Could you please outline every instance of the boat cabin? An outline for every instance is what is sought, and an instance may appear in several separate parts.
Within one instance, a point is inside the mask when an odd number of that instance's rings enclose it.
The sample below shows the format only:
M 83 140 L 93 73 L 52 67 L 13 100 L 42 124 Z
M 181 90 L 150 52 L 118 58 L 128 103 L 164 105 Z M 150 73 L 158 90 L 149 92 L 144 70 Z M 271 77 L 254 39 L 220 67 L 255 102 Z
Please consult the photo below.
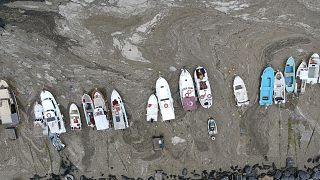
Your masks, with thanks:
M 198 79 L 202 80 L 205 76 L 205 72 L 206 73 L 204 68 L 201 68 L 196 71 L 197 79 Z

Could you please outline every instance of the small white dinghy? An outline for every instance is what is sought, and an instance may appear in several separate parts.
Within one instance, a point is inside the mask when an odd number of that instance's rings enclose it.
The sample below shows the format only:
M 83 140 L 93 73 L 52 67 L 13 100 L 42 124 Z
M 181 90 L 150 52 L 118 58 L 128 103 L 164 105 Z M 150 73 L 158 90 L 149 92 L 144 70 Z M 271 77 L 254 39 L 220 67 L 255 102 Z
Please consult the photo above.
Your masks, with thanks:
M 274 78 L 274 103 L 277 104 L 284 104 L 286 102 L 285 87 L 286 87 L 285 80 L 284 76 L 282 72 L 278 70 Z
M 65 125 L 63 119 L 63 115 L 62 115 L 58 104 L 53 96 L 49 91 L 43 90 L 40 94 L 41 103 L 43 107 L 44 115 L 44 121 L 46 121 L 48 126 L 51 133 L 55 133 L 59 134 L 64 133 L 66 132 Z
M 36 128 L 41 128 L 42 132 L 42 135 L 48 135 L 48 127 L 46 121 L 44 121 L 44 111 L 42 105 L 37 102 L 36 102 L 34 106 L 34 117 L 35 115 L 34 126 Z
M 181 69 L 181 72 L 179 82 L 180 95 L 181 101 L 184 111 L 192 111 L 196 109 L 197 109 L 196 98 L 194 83 L 191 74 L 185 69 Z
M 303 94 L 305 91 L 306 85 L 308 78 L 308 70 L 307 63 L 304 61 L 302 61 L 297 70 L 296 75 L 296 82 L 295 91 L 293 91 L 297 94 Z
M 235 98 L 238 107 L 249 105 L 249 101 L 247 93 L 246 87 L 243 80 L 238 76 L 236 76 L 234 80 L 233 87 Z
M 196 69 L 194 72 L 194 77 L 196 85 L 198 97 L 201 105 L 205 108 L 210 108 L 212 104 L 212 94 L 210 85 L 206 69 L 200 66 L 196 68 Z
M 158 115 L 158 102 L 157 97 L 153 94 L 151 95 L 150 96 L 148 100 L 147 109 L 147 120 L 148 122 L 152 122 L 157 121 Z
M 113 90 L 111 96 L 111 110 L 112 112 L 114 129 L 116 130 L 121 129 L 125 129 L 129 127 L 128 119 L 126 113 L 122 99 L 119 94 L 116 90 Z
M 109 129 L 110 125 L 108 118 L 106 114 L 107 114 L 106 105 L 104 98 L 101 92 L 100 92 L 96 89 L 95 89 L 92 94 L 93 98 L 94 110 L 94 115 L 95 125 L 97 130 L 102 130 Z
M 156 83 L 156 94 L 158 98 L 158 102 L 162 116 L 163 121 L 171 120 L 175 119 L 173 101 L 170 90 L 169 85 L 165 79 L 161 77 L 159 77 Z
M 215 121 L 211 116 L 208 120 L 208 133 L 212 140 L 215 140 L 215 135 L 218 134 L 217 126 Z
M 70 124 L 71 130 L 81 130 L 81 126 L 82 126 L 80 114 L 79 110 L 76 104 L 72 103 L 70 106 L 69 110 Z

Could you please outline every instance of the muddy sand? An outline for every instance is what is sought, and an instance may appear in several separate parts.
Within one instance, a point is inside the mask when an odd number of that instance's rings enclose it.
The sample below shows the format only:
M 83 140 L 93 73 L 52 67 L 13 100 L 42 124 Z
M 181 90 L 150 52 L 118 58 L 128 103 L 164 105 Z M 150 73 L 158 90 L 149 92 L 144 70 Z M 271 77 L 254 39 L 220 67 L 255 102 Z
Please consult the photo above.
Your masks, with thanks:
M 258 106 L 258 95 L 262 70 L 268 65 L 283 70 L 286 59 L 292 55 L 297 63 L 308 59 L 312 53 L 319 52 L 320 43 L 319 30 L 320 2 L 308 0 L 288 0 L 276 1 L 266 0 L 214 1 L 138 0 L 56 0 L 22 1 L 6 0 L 0 2 L 0 77 L 6 79 L 14 88 L 18 97 L 22 118 L 18 130 L 19 140 L 9 141 L 4 138 L 0 138 L 0 176 L 4 179 L 20 178 L 25 180 L 35 174 L 63 174 L 61 160 L 74 164 L 71 173 L 78 177 L 84 174 L 88 177 L 99 177 L 108 174 L 147 178 L 159 169 L 177 175 L 185 168 L 192 170 L 217 169 L 229 170 L 230 166 L 260 163 L 270 164 L 274 162 L 277 166 L 284 166 L 287 157 L 293 157 L 298 167 L 311 166 L 306 160 L 320 155 L 320 130 L 319 115 L 320 89 L 319 85 L 308 86 L 305 94 L 300 96 L 288 96 L 288 102 L 284 107 L 272 106 L 267 108 Z M 108 100 L 114 87 L 122 96 L 129 116 L 130 128 L 124 131 L 109 130 L 105 132 L 99 132 L 85 126 L 81 132 L 70 132 L 67 112 L 68 106 L 73 102 L 81 107 L 81 97 L 84 92 L 89 92 L 95 87 L 100 88 Z M 44 87 L 54 94 L 64 113 L 68 132 L 61 135 L 62 140 L 67 146 L 63 152 L 57 153 L 45 137 L 36 137 L 33 127 L 33 105 L 39 98 L 40 91 Z M 181 67 L 186 67 L 191 73 L 198 64 L 207 68 L 213 92 L 214 105 L 208 110 L 200 107 L 194 112 L 183 112 L 179 96 L 178 81 Z M 159 122 L 151 124 L 146 122 L 145 112 L 147 99 L 155 89 L 155 82 L 159 75 L 163 76 L 169 83 L 174 100 L 176 119 L 169 123 Z M 250 101 L 249 108 L 238 109 L 235 104 L 232 88 L 233 77 L 240 74 L 246 84 Z M 207 119 L 211 115 L 217 120 L 219 133 L 215 141 L 211 141 L 207 134 Z M 166 148 L 161 152 L 153 152 L 151 138 L 155 135 L 161 135 L 165 137 Z M 5 137 L 4 128 L 0 128 L 1 137 Z

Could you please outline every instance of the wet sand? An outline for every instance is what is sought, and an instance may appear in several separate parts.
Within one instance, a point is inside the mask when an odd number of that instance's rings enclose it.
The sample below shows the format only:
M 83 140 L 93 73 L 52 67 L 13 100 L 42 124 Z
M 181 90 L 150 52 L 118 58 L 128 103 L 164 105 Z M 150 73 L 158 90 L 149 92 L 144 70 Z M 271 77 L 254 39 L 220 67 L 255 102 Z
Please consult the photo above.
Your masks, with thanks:
M 230 170 L 230 166 L 261 163 L 274 164 L 279 167 L 285 165 L 286 157 L 292 157 L 298 167 L 311 166 L 307 159 L 316 157 L 320 154 L 319 131 L 319 85 L 308 86 L 304 95 L 287 97 L 288 102 L 284 107 L 272 106 L 267 108 L 258 106 L 258 95 L 262 70 L 269 64 L 275 69 L 283 70 L 287 57 L 293 56 L 298 64 L 302 60 L 308 60 L 312 53 L 319 52 L 319 24 L 320 2 L 305 0 L 285 0 L 280 2 L 244 0 L 238 1 L 197 1 L 193 2 L 177 1 L 118 0 L 105 2 L 98 0 L 48 1 L 13 1 L 0 4 L 0 77 L 6 79 L 14 88 L 18 96 L 22 117 L 22 121 L 18 129 L 19 140 L 9 141 L 4 138 L 0 138 L 0 176 L 6 178 L 27 178 L 35 174 L 44 175 L 48 173 L 62 174 L 61 159 L 70 161 L 76 169 L 72 173 L 77 177 L 84 175 L 97 178 L 104 174 L 122 175 L 145 178 L 154 174 L 155 170 L 161 169 L 171 174 L 178 174 L 185 168 L 198 171 L 216 169 Z M 70 132 L 67 110 L 72 101 L 81 107 L 81 95 L 96 87 L 100 88 L 109 102 L 110 94 L 115 87 L 122 96 L 128 113 L 130 128 L 124 131 L 109 130 L 104 132 L 99 132 L 85 126 L 81 132 Z M 55 95 L 65 116 L 67 133 L 61 135 L 62 141 L 68 146 L 59 155 L 45 137 L 35 137 L 32 123 L 33 119 L 33 105 L 39 98 L 40 90 L 44 87 Z M 200 107 L 194 112 L 184 112 L 181 105 L 178 88 L 180 69 L 185 66 L 191 73 L 199 65 L 207 68 L 213 93 L 214 105 L 208 110 Z M 145 115 L 146 105 L 149 95 L 155 91 L 155 82 L 159 75 L 165 78 L 169 83 L 174 100 L 176 119 L 170 123 L 166 122 L 147 123 Z M 250 105 L 244 109 L 237 109 L 232 90 L 232 83 L 235 75 L 241 76 L 247 86 Z M 206 122 L 209 116 L 213 116 L 217 122 L 219 134 L 213 143 L 208 135 Z M 164 135 L 166 147 L 162 152 L 154 152 L 152 148 L 152 139 L 153 135 Z M 181 143 L 175 144 L 171 143 L 174 136 L 182 139 Z M 4 129 L 0 128 L 0 134 L 4 137 Z

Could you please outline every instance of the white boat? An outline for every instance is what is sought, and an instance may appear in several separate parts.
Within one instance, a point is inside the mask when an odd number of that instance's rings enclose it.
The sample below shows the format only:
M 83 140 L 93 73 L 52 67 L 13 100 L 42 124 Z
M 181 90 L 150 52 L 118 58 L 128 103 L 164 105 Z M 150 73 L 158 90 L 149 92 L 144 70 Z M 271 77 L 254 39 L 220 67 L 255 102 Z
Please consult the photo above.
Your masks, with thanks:
M 208 120 L 208 127 L 207 125 L 208 129 L 208 133 L 212 140 L 215 140 L 215 135 L 218 134 L 217 126 L 215 121 L 211 116 Z
M 158 102 L 157 97 L 153 94 L 151 95 L 150 96 L 148 100 L 147 109 L 147 120 L 148 122 L 152 122 L 157 121 L 158 115 Z
M 82 104 L 83 108 L 86 121 L 86 122 L 89 127 L 93 127 L 95 126 L 94 113 L 94 109 L 93 102 L 91 98 L 88 94 L 84 94 L 82 97 Z
M 16 97 L 14 93 L 10 88 L 6 81 L 2 80 L 0 80 L 0 120 L 2 124 L 12 125 L 16 125 L 18 124 L 20 120 L 18 106 L 16 99 Z
M 296 75 L 296 82 L 295 91 L 293 91 L 297 94 L 303 94 L 305 91 L 306 85 L 308 78 L 308 70 L 307 63 L 304 61 L 302 61 L 297 70 Z
M 212 104 L 212 94 L 210 85 L 208 77 L 207 72 L 204 67 L 198 66 L 194 72 L 194 77 L 196 85 L 198 97 L 201 105 L 205 108 L 210 108 Z
M 175 115 L 174 110 L 173 101 L 170 90 L 169 85 L 165 79 L 161 77 L 159 77 L 156 83 L 156 94 L 158 98 L 158 102 L 163 121 L 171 120 L 175 119 Z
M 78 108 L 76 104 L 72 103 L 70 106 L 69 111 L 70 124 L 71 130 L 81 130 L 81 126 L 82 126 L 80 113 Z
M 94 113 L 94 117 L 95 123 L 97 130 L 102 130 L 109 129 L 110 125 L 107 114 L 106 104 L 103 96 L 102 93 L 100 93 L 97 89 L 93 91 L 92 95 L 93 95 Z
M 34 106 L 34 117 L 35 115 L 34 126 L 36 128 L 41 128 L 43 136 L 44 135 L 48 135 L 48 126 L 46 121 L 44 121 L 44 111 L 42 105 L 37 102 L 36 102 Z
M 274 78 L 274 103 L 277 104 L 284 104 L 286 101 L 286 93 L 285 95 L 286 87 L 285 80 L 284 76 L 282 72 L 278 70 Z
M 236 76 L 233 83 L 233 87 L 235 99 L 238 107 L 249 105 L 249 101 L 247 93 L 246 87 L 243 80 L 238 76 Z
M 113 90 L 111 96 L 111 110 L 112 112 L 114 129 L 116 130 L 121 129 L 125 129 L 129 127 L 128 119 L 126 113 L 122 99 L 119 94 L 116 90 Z
M 65 125 L 63 119 L 63 115 L 62 115 L 58 104 L 53 96 L 49 91 L 43 90 L 40 94 L 41 103 L 43 107 L 44 115 L 44 121 L 46 121 L 49 129 L 51 133 L 55 133 L 60 134 L 66 132 Z
M 317 53 L 315 53 L 310 57 L 308 67 L 308 76 L 307 83 L 310 84 L 314 84 L 318 82 L 319 74 L 319 65 L 320 61 L 319 56 Z
M 181 72 L 179 82 L 180 95 L 181 101 L 184 111 L 192 111 L 196 109 L 197 109 L 196 98 L 194 83 L 192 77 L 189 72 L 185 69 L 181 69 Z

